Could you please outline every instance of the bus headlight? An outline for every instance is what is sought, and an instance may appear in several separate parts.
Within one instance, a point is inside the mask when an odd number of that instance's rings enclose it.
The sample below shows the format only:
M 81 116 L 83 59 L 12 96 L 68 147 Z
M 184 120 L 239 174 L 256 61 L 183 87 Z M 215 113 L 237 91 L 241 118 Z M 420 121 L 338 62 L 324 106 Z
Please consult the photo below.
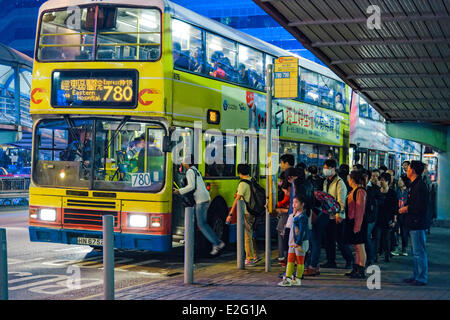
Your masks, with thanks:
M 47 221 L 56 221 L 56 211 L 55 209 L 51 209 L 47 208 L 45 209 L 41 209 L 40 212 L 40 220 Z
M 139 227 L 144 228 L 142 227 L 147 227 L 148 223 L 148 216 L 144 215 L 130 215 L 129 218 L 129 226 L 132 227 Z

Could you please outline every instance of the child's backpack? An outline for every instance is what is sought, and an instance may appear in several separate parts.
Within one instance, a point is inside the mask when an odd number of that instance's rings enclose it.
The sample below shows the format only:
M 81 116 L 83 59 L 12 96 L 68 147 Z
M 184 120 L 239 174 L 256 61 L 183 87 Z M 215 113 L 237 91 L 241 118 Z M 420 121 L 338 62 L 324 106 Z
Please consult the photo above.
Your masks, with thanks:
M 261 217 L 265 215 L 266 210 L 265 206 L 266 202 L 266 198 L 265 189 L 262 187 L 253 179 L 251 181 L 243 179 L 239 181 L 249 184 L 251 192 L 250 200 L 246 205 L 247 211 L 252 215 L 257 217 Z
M 323 191 L 315 191 L 314 194 L 315 199 L 315 203 L 313 211 L 316 215 L 316 219 L 319 215 L 325 214 L 330 216 L 333 215 L 333 216 L 341 211 L 340 205 L 334 197 L 327 193 Z M 314 217 L 313 220 L 315 220 Z

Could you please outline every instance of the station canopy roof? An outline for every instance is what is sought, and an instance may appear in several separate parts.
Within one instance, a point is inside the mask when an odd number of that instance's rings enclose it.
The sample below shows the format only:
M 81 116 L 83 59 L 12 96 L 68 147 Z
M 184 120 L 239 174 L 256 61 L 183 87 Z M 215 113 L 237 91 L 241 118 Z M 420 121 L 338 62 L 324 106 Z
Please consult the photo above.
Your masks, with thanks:
M 21 65 L 21 66 L 26 68 L 31 69 L 33 65 L 33 59 L 22 53 L 1 43 L 0 44 L 0 64 L 17 65 Z
M 440 124 L 450 124 L 450 0 L 275 0 L 252 0 L 271 16 L 326 65 L 371 104 L 386 120 L 391 122 L 416 121 Z M 376 22 L 376 9 L 373 5 L 377 6 L 381 15 L 380 24 L 371 30 Z

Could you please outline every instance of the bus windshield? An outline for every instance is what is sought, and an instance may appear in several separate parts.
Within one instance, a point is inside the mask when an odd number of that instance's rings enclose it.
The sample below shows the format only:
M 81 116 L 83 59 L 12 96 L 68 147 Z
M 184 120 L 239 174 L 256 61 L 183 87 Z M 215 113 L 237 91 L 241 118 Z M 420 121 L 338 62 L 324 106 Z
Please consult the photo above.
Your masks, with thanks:
M 38 123 L 36 131 L 33 178 L 36 184 L 43 186 L 92 189 L 99 190 L 134 191 L 157 192 L 161 190 L 164 184 L 165 170 L 165 155 L 162 151 L 163 140 L 166 132 L 162 125 L 152 122 L 140 122 L 130 121 L 126 118 L 121 120 L 91 119 L 72 119 L 67 117 L 63 119 L 42 120 Z
M 161 12 L 156 9 L 150 9 L 92 5 L 85 7 L 77 7 L 45 12 L 41 18 L 37 56 L 39 61 L 64 61 L 97 60 L 101 61 L 116 60 L 123 60 L 156 61 L 160 58 L 161 36 Z

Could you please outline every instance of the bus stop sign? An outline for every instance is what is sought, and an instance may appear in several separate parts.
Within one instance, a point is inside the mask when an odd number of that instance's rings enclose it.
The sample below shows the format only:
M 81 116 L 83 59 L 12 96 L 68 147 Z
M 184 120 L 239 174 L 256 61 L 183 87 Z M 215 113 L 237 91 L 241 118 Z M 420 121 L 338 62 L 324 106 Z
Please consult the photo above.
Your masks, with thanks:
M 298 97 L 298 59 L 294 57 L 281 57 L 275 60 L 274 81 L 275 90 L 274 95 L 275 98 L 289 98 L 294 99 Z

